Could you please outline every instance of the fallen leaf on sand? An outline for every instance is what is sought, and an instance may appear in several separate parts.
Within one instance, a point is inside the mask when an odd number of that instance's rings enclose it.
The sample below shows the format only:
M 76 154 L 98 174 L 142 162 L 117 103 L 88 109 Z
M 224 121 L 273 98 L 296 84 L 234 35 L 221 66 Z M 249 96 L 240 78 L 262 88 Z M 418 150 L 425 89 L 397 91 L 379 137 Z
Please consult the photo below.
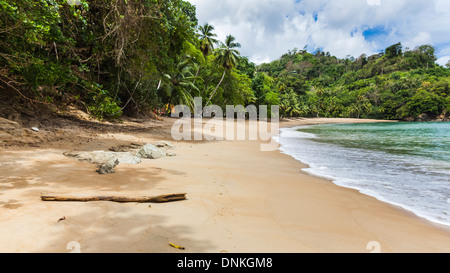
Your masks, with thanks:
M 181 246 L 176 245 L 170 242 L 169 241 L 169 245 L 177 249 L 184 250 L 185 250 L 185 248 Z

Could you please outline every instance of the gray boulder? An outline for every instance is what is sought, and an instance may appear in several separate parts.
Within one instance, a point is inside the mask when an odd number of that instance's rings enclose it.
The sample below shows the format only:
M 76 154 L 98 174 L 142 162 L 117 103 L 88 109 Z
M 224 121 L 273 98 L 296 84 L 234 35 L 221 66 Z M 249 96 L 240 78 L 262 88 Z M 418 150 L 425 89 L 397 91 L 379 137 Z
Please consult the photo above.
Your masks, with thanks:
M 161 141 L 156 143 L 155 142 L 155 146 L 159 148 L 163 148 L 170 149 L 174 150 L 175 148 L 175 146 L 171 143 L 167 141 Z
M 142 161 L 140 156 L 132 152 L 116 152 L 118 153 L 114 153 L 114 154 L 117 158 L 121 164 L 138 164 Z
M 66 156 L 75 158 L 80 161 L 86 161 L 90 163 L 100 165 L 109 161 L 118 159 L 119 163 L 126 164 L 137 164 L 141 163 L 141 157 L 131 152 L 115 152 L 95 151 L 90 152 L 77 152 L 65 153 Z
M 141 148 L 137 154 L 143 158 L 152 159 L 157 159 L 162 157 L 165 156 L 165 150 L 158 148 L 155 146 L 151 144 L 146 144 L 145 146 Z
M 115 167 L 119 164 L 119 160 L 117 159 L 112 159 L 100 165 L 98 170 L 96 171 L 100 174 L 110 174 L 115 173 Z

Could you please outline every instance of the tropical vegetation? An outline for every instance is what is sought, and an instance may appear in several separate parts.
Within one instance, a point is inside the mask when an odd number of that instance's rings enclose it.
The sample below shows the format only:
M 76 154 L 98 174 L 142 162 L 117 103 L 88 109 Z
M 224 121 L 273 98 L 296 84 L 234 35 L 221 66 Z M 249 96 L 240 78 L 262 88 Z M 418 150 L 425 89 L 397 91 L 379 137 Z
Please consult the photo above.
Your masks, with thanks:
M 214 26 L 207 24 L 199 25 L 195 7 L 186 1 L 175 0 L 1 0 L 0 5 L 0 98 L 12 106 L 26 103 L 52 105 L 59 109 L 76 104 L 98 119 L 112 119 L 122 116 L 147 116 L 161 109 L 170 110 L 170 105 L 183 104 L 193 107 L 194 97 L 202 97 L 205 105 L 279 105 L 282 116 L 342 117 L 396 119 L 403 119 L 424 114 L 435 117 L 450 113 L 450 67 L 443 67 L 436 64 L 435 47 L 424 45 L 414 49 L 404 49 L 401 43 L 390 46 L 378 54 L 340 59 L 320 50 L 291 50 L 273 62 L 257 65 L 239 53 L 241 46 L 231 34 L 223 41 L 218 41 Z
M 435 48 L 430 45 L 425 45 L 412 49 L 403 49 L 402 43 L 398 43 L 387 48 L 383 52 L 370 56 L 362 55 L 355 59 L 350 56 L 342 60 L 320 50 L 311 53 L 306 50 L 291 50 L 276 61 L 258 66 L 257 80 L 255 90 L 269 90 L 279 95 L 280 111 L 284 116 L 340 117 L 390 119 L 413 119 L 421 116 L 425 116 L 431 119 L 448 117 L 450 110 L 450 66 L 443 67 L 436 64 Z

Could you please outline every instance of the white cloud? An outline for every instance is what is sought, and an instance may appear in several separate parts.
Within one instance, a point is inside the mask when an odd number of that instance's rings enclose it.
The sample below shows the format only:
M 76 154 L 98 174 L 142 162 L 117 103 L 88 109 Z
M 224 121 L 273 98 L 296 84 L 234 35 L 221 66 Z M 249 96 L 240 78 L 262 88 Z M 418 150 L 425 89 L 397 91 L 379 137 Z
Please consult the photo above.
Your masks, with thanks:
M 340 58 L 350 55 L 357 57 L 362 53 L 371 54 L 378 52 L 395 43 L 402 42 L 404 46 L 412 48 L 424 44 L 434 44 L 437 48 L 438 57 L 450 55 L 450 1 L 446 0 L 302 0 L 224 0 L 217 1 L 205 0 L 187 0 L 197 6 L 197 15 L 200 24 L 207 22 L 216 27 L 216 32 L 221 40 L 225 39 L 226 35 L 231 34 L 242 44 L 241 53 L 252 61 L 258 63 L 267 62 L 277 59 L 289 50 L 295 48 L 301 49 L 307 44 L 309 49 L 320 48 Z M 366 36 L 372 30 L 372 36 Z
M 431 35 L 427 32 L 422 32 L 424 31 L 417 33 L 417 35 L 410 40 L 403 43 L 403 45 L 410 48 L 414 48 L 421 45 L 429 44 L 433 44 Z
M 446 65 L 450 60 L 450 56 L 442 56 L 444 57 L 440 57 L 437 61 L 438 64 L 445 67 Z

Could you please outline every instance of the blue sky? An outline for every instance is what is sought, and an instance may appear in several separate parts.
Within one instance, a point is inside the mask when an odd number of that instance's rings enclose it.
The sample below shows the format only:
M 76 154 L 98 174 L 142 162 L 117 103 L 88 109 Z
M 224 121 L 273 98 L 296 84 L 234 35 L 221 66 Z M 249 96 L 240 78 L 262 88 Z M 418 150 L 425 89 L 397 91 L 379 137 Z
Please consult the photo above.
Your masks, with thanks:
M 379 25 L 375 26 L 371 26 L 373 27 L 368 26 L 362 33 L 366 41 L 373 42 L 379 41 L 380 40 L 384 37 L 386 37 L 389 35 L 390 31 L 383 25 Z
M 227 34 L 232 34 L 242 46 L 241 53 L 257 64 L 275 60 L 288 51 L 295 48 L 303 49 L 306 44 L 311 52 L 318 47 L 338 57 L 343 58 L 349 55 L 357 57 L 364 53 L 368 55 L 377 53 L 390 45 L 401 42 L 405 48 L 413 49 L 418 46 L 428 44 L 435 46 L 439 64 L 444 65 L 450 58 L 450 0 L 444 0 L 220 0 L 216 1 L 208 0 L 186 0 L 197 6 L 197 15 L 200 25 L 207 22 L 215 27 L 220 40 L 224 40 Z

